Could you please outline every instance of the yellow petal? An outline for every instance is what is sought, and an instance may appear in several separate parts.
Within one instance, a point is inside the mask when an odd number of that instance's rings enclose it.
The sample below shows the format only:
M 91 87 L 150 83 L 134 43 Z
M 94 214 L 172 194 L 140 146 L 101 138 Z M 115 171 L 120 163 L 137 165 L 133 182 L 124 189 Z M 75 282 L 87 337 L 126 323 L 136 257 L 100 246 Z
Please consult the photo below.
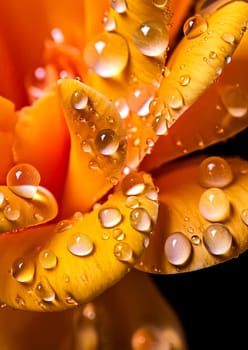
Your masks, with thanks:
M 134 198 L 126 191 L 132 187 L 132 181 L 123 180 L 123 188 L 112 194 L 104 204 L 95 206 L 93 211 L 84 215 L 77 212 L 71 219 L 61 221 L 56 224 L 41 225 L 17 232 L 8 233 L 0 235 L 0 249 L 1 259 L 0 280 L 3 287 L 0 292 L 0 301 L 15 308 L 40 311 L 54 311 L 69 308 L 92 299 L 114 284 L 130 270 L 130 266 L 135 263 L 147 245 L 157 217 L 157 210 L 156 191 L 149 175 L 144 174 L 137 177 L 143 179 L 143 186 L 138 186 L 138 194 Z
M 215 158 L 202 164 L 201 163 L 207 156 L 201 155 L 178 161 L 165 167 L 156 176 L 156 184 L 159 188 L 159 214 L 157 224 L 149 246 L 137 267 L 143 270 L 155 273 L 175 273 L 195 270 L 211 266 L 236 257 L 247 249 L 248 233 L 247 218 L 248 212 L 247 208 L 248 178 L 247 174 L 248 164 L 246 160 L 237 157 Z

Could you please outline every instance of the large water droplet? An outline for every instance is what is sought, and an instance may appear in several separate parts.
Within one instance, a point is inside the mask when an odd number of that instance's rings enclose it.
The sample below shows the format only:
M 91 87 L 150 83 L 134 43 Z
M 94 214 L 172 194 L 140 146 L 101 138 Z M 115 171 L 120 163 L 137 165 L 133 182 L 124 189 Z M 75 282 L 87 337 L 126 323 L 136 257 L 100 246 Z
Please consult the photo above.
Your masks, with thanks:
M 29 283 L 33 280 L 35 272 L 35 266 L 33 262 L 29 259 L 23 258 L 17 258 L 12 265 L 11 272 L 12 276 L 19 282 L 24 283 Z
M 222 221 L 228 218 L 230 214 L 230 203 L 228 198 L 224 192 L 224 191 L 218 188 L 210 188 L 205 191 L 202 194 L 199 201 L 199 209 L 202 216 L 206 219 L 213 222 Z
M 244 224 L 248 226 L 248 209 L 243 209 L 241 212 L 240 216 L 242 221 L 243 221 Z
M 149 21 L 143 23 L 138 27 L 134 33 L 133 38 L 134 43 L 137 49 L 143 54 L 147 56 L 155 57 L 160 55 L 164 53 L 168 45 L 168 32 L 165 26 L 162 22 L 153 21 Z
M 247 114 L 248 108 L 248 95 L 238 86 L 231 86 L 223 89 L 221 96 L 222 101 L 225 107 L 232 117 L 234 117 L 238 118 L 243 117 Z
M 189 259 L 191 255 L 192 248 L 191 244 L 189 240 L 183 233 L 179 232 L 174 232 L 176 233 L 173 233 L 166 239 L 164 248 L 165 254 L 169 262 L 174 265 L 182 265 L 186 263 Z
M 41 265 L 44 269 L 52 269 L 56 267 L 58 261 L 57 257 L 53 251 L 46 249 L 47 250 L 42 250 L 39 255 L 39 261 Z
M 228 253 L 232 245 L 232 236 L 228 228 L 224 225 L 219 223 L 214 223 L 216 224 L 209 225 L 206 229 L 203 234 L 203 239 L 204 243 L 211 254 L 218 255 L 222 255 Z
M 141 194 L 144 191 L 145 187 L 144 179 L 141 173 L 132 172 L 126 176 L 125 177 L 122 182 L 122 189 L 123 193 L 127 196 L 133 196 Z
M 60 233 L 65 231 L 71 228 L 72 228 L 73 224 L 73 222 L 71 220 L 65 219 L 60 221 L 56 224 L 54 232 L 59 233 Z
M 128 107 L 127 100 L 125 98 L 121 98 L 121 97 L 117 99 L 114 103 L 115 106 L 122 119 L 123 119 L 127 118 L 130 112 L 129 105 Z
M 84 54 L 84 59 L 87 65 L 102 77 L 113 77 L 119 74 L 123 71 L 127 64 L 128 60 L 129 52 L 127 44 L 124 38 L 118 34 L 114 33 L 103 33 L 98 36 L 85 47 Z
M 212 187 L 217 187 L 221 188 L 226 186 L 230 184 L 231 183 L 233 179 L 233 175 L 232 170 L 229 164 L 224 158 L 216 156 L 210 156 L 212 157 L 208 157 L 201 162 L 199 169 L 199 181 L 202 186 L 207 188 Z
M 182 107 L 184 103 L 182 94 L 181 94 L 179 90 L 175 89 L 171 89 L 166 97 L 166 100 L 169 106 L 173 109 L 178 109 Z
M 70 252 L 75 255 L 78 256 L 82 257 L 91 254 L 94 248 L 94 245 L 90 237 L 87 235 L 83 233 L 73 233 L 69 238 L 67 243 L 67 247 Z
M 125 0 L 111 0 L 111 6 L 116 12 L 122 14 L 120 13 L 125 13 L 127 10 L 127 5 Z
M 208 25 L 206 19 L 202 16 L 198 14 L 195 15 L 187 19 L 184 24 L 183 29 L 184 34 L 187 38 L 188 39 L 192 39 L 206 32 L 208 28 Z
M 114 254 L 118 260 L 125 261 L 127 262 L 131 260 L 133 255 L 133 252 L 129 244 L 125 242 L 122 242 L 115 244 L 114 249 Z
M 103 227 L 107 228 L 111 228 L 119 224 L 122 220 L 122 215 L 119 209 L 117 208 L 105 208 L 99 211 L 99 219 Z
M 6 180 L 7 185 L 11 191 L 20 196 L 24 198 L 33 198 L 36 192 L 40 182 L 40 175 L 37 169 L 33 166 L 29 164 L 23 163 L 22 164 L 18 164 L 12 167 L 9 171 L 7 175 Z
M 104 129 L 99 132 L 96 137 L 95 142 L 97 148 L 100 153 L 107 156 L 110 155 L 114 154 L 117 150 L 119 146 L 119 139 L 116 134 L 112 129 Z
M 130 214 L 130 222 L 132 227 L 136 230 L 147 233 L 151 231 L 152 223 L 151 217 L 150 216 L 146 209 L 142 208 L 136 208 L 132 210 Z

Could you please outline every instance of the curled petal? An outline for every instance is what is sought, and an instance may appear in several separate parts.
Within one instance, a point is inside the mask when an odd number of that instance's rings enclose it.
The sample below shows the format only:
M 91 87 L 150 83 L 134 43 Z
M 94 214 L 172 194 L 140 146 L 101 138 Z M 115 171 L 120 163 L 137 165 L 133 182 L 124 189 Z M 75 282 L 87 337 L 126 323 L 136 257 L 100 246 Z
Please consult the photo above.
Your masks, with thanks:
M 151 240 L 151 244 L 142 257 L 137 267 L 142 270 L 157 273 L 177 273 L 195 270 L 211 266 L 236 257 L 247 249 L 248 225 L 247 197 L 248 189 L 248 179 L 247 174 L 248 162 L 238 157 L 209 157 L 201 155 L 178 161 L 167 166 L 157 174 L 156 183 L 159 188 L 159 214 L 155 232 Z
M 129 271 L 131 266 L 136 262 L 149 242 L 149 237 L 152 232 L 157 216 L 158 207 L 156 197 L 156 191 L 149 175 L 142 174 L 138 175 L 138 186 L 134 186 L 136 196 L 129 195 L 133 182 L 128 179 L 124 181 L 121 189 L 112 194 L 104 204 L 95 206 L 93 211 L 84 215 L 78 212 L 73 215 L 70 219 L 61 221 L 56 224 L 42 225 L 15 232 L 0 235 L 0 248 L 1 260 L 0 279 L 5 288 L 1 288 L 0 297 L 1 302 L 18 309 L 23 309 L 41 311 L 53 311 L 66 309 L 86 302 L 92 299 L 114 284 Z

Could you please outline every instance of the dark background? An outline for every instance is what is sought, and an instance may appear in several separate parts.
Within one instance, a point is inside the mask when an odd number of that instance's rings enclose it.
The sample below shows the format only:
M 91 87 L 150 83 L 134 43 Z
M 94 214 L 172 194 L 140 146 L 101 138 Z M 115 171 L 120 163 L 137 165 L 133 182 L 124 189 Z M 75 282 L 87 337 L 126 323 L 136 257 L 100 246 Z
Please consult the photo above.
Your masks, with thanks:
M 162 293 L 172 305 L 177 313 L 185 330 L 189 346 L 189 350 L 216 350 L 232 349 L 236 350 L 240 349 L 244 350 L 248 349 L 248 251 L 236 258 L 221 264 L 201 270 L 184 274 L 170 275 L 151 275 Z M 248 131 L 246 130 L 236 137 L 225 143 L 209 148 L 208 151 L 216 155 L 231 155 L 238 154 L 242 157 L 248 159 Z

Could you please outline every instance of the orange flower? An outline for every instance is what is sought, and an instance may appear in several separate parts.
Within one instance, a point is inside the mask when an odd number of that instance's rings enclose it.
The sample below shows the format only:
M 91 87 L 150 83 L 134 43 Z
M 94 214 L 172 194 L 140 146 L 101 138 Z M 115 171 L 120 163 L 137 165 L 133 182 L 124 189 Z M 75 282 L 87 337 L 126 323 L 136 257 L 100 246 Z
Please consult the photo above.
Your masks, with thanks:
M 135 349 L 152 348 L 154 342 L 159 348 L 185 349 L 187 345 L 180 323 L 170 308 L 160 297 L 143 271 L 158 274 L 172 274 L 200 269 L 231 259 L 247 249 L 247 161 L 237 157 L 209 156 L 207 147 L 231 137 L 247 127 L 248 89 L 244 64 L 248 42 L 247 34 L 248 6 L 245 1 L 185 1 L 179 9 L 176 1 L 154 0 L 112 0 L 111 5 L 101 0 L 96 11 L 90 2 L 59 3 L 44 0 L 36 4 L 26 0 L 21 5 L 16 1 L 0 5 L 4 20 L 0 26 L 1 73 L 0 126 L 2 156 L 0 160 L 0 228 L 1 280 L 0 299 L 3 306 L 29 311 L 30 318 L 19 311 L 14 311 L 24 328 L 20 331 L 23 348 L 28 349 L 25 330 L 30 319 L 47 333 L 45 311 L 63 311 L 63 318 L 51 315 L 49 323 L 56 319 L 66 330 L 62 344 L 58 344 L 61 333 L 51 328 L 53 339 L 48 343 L 50 348 L 67 349 L 115 348 L 119 346 Z M 5 347 L 16 349 L 7 332 L 0 340 Z M 111 336 L 112 330 L 121 324 L 126 334 Z M 5 309 L 0 316 L 2 324 L 5 317 L 12 317 L 12 311 Z M 48 348 L 42 340 L 37 345 L 35 333 L 32 347 Z M 137 311 L 137 316 L 128 316 L 125 304 Z M 114 304 L 113 316 L 109 317 L 106 310 Z M 123 306 L 118 299 L 124 290 Z M 201 150 L 199 155 L 185 156 Z M 150 297 L 155 305 L 148 306 Z

